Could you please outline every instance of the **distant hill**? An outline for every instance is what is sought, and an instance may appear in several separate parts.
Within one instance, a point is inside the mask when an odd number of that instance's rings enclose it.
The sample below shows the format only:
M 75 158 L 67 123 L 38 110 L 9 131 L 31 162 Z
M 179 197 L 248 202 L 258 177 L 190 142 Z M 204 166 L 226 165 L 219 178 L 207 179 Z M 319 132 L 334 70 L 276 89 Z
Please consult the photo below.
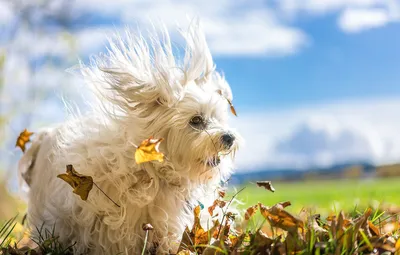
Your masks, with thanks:
M 377 175 L 384 176 L 384 170 L 381 170 L 381 175 L 377 174 L 377 169 L 388 169 L 388 166 L 380 166 L 378 167 L 373 164 L 366 162 L 351 162 L 349 163 L 343 163 L 324 168 L 311 168 L 306 170 L 294 169 L 266 169 L 261 171 L 236 173 L 232 177 L 230 183 L 233 184 L 242 184 L 251 181 L 261 180 L 286 181 L 291 181 L 307 179 L 328 179 L 351 178 L 362 178 L 373 177 Z M 390 165 L 390 173 L 393 173 L 394 169 L 399 169 L 398 173 L 400 176 L 400 164 Z

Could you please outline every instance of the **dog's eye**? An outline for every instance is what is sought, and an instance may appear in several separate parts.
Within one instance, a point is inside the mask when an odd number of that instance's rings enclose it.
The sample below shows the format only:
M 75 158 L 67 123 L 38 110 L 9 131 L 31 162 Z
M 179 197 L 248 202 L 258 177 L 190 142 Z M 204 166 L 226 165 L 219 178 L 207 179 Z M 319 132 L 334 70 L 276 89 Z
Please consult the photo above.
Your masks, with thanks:
M 202 117 L 198 115 L 196 116 L 195 116 L 190 120 L 190 124 L 196 126 L 197 126 L 203 123 L 204 122 Z

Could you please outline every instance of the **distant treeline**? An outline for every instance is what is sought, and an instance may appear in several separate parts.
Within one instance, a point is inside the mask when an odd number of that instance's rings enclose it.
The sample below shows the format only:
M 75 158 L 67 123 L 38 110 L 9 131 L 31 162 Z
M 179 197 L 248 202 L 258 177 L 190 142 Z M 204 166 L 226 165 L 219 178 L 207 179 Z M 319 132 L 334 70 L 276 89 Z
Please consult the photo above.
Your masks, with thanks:
M 387 165 L 376 166 L 369 163 L 348 163 L 344 164 L 340 164 L 325 168 L 316 168 L 307 170 L 285 169 L 271 169 L 262 171 L 238 173 L 232 176 L 231 183 L 234 184 L 242 184 L 250 181 L 261 180 L 287 181 L 306 180 L 338 179 L 353 179 L 376 178 L 395 177 L 400 175 L 400 163 Z

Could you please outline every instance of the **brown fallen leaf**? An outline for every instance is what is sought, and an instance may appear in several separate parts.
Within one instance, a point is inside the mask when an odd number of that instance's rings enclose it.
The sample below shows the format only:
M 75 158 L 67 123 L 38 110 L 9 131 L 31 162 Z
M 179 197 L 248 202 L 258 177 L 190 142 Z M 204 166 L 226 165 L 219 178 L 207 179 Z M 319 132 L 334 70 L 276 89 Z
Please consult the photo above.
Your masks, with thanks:
M 272 185 L 270 181 L 257 181 L 256 183 L 259 187 L 263 187 L 268 190 L 272 192 L 275 192 L 275 188 Z
M 16 147 L 18 147 L 23 151 L 21 152 L 25 152 L 26 148 L 27 147 L 25 147 L 28 142 L 30 142 L 30 136 L 34 134 L 33 132 L 30 132 L 26 129 L 24 129 L 20 134 L 17 139 L 16 143 Z
M 380 234 L 380 230 L 370 221 L 368 219 L 368 226 L 373 235 L 378 236 L 382 235 Z
M 218 206 L 221 208 L 225 207 L 225 206 L 227 202 L 222 200 L 218 200 Z
M 142 142 L 136 150 L 135 155 L 135 160 L 137 164 L 140 164 L 145 162 L 154 161 L 156 160 L 160 162 L 163 162 L 164 158 L 164 154 L 159 151 L 159 147 L 160 143 L 164 140 L 163 138 L 155 139 L 151 137 Z
M 200 204 L 193 209 L 194 217 L 194 223 L 191 230 L 187 227 L 185 228 L 178 251 L 179 252 L 186 250 L 195 251 L 193 246 L 201 246 L 208 245 L 210 240 L 214 235 L 220 225 L 219 220 L 214 221 L 214 225 L 208 231 L 204 230 L 200 223 L 200 213 L 201 209 Z M 196 252 L 202 251 L 205 247 L 197 247 Z
M 285 208 L 291 205 L 291 202 L 290 201 L 287 201 L 283 202 L 279 202 L 278 204 L 284 208 Z
M 215 200 L 212 205 L 208 207 L 208 211 L 211 216 L 212 216 L 214 211 L 217 206 L 216 200 Z
M 221 208 L 222 208 L 226 205 L 226 201 L 221 200 L 217 199 L 215 201 L 214 199 L 213 205 L 212 205 L 208 207 L 208 211 L 211 216 L 213 216 L 213 213 L 217 206 Z
M 245 220 L 249 220 L 257 211 L 258 210 L 258 206 L 257 204 L 252 206 L 251 206 L 246 209 L 245 218 Z
M 320 214 L 316 214 L 309 216 L 307 219 L 307 224 L 308 230 L 311 230 L 306 234 L 314 234 L 321 239 L 328 235 L 328 231 L 322 227 L 320 225 Z
M 271 247 L 274 242 L 274 240 L 270 238 L 264 233 L 260 230 L 258 230 L 254 235 L 253 246 L 254 244 L 253 250 L 254 248 L 254 254 L 263 254 L 267 249 L 271 249 Z
M 224 190 L 220 190 L 219 189 L 218 194 L 220 198 L 224 198 L 226 194 L 226 191 Z
M 300 220 L 295 217 L 288 212 L 283 209 L 287 203 L 287 202 L 283 203 L 279 203 L 271 207 L 264 206 L 263 204 L 259 203 L 259 206 L 261 214 L 263 215 L 265 219 L 269 220 L 269 221 L 272 226 L 280 228 L 289 232 L 295 233 L 297 234 L 298 227 L 299 228 L 304 228 L 304 223 Z
M 66 174 L 60 174 L 56 176 L 69 184 L 73 189 L 73 192 L 81 197 L 81 199 L 86 201 L 89 193 L 93 187 L 93 179 L 91 176 L 87 176 L 79 174 L 73 167 L 72 165 L 67 165 L 66 168 Z

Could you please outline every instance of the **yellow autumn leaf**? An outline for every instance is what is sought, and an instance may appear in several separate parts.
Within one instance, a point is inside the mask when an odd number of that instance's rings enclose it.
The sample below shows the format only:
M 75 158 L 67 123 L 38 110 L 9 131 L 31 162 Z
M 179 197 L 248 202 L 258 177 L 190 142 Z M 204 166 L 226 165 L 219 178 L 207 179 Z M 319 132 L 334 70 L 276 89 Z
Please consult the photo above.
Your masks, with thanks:
M 88 195 L 91 190 L 93 186 L 93 179 L 91 176 L 87 176 L 80 174 L 76 171 L 75 170 L 72 165 L 67 165 L 66 168 L 66 174 L 59 174 L 57 177 L 65 181 L 66 182 L 73 188 L 73 192 L 81 197 L 81 199 L 86 201 L 88 197 Z
M 258 208 L 258 204 L 251 206 L 246 209 L 245 218 L 245 220 L 248 220 L 257 212 Z
M 16 143 L 16 147 L 22 148 L 21 149 L 24 153 L 26 148 L 26 143 L 30 142 L 30 136 L 35 133 L 31 132 L 30 133 L 27 129 L 23 129 L 25 130 L 21 132 L 17 139 Z
M 164 154 L 159 151 L 159 147 L 160 143 L 164 140 L 163 138 L 157 139 L 153 139 L 155 138 L 151 137 L 141 142 L 143 143 L 136 149 L 135 156 L 136 163 L 139 164 L 146 162 L 157 160 L 157 161 L 162 162 L 164 159 Z

